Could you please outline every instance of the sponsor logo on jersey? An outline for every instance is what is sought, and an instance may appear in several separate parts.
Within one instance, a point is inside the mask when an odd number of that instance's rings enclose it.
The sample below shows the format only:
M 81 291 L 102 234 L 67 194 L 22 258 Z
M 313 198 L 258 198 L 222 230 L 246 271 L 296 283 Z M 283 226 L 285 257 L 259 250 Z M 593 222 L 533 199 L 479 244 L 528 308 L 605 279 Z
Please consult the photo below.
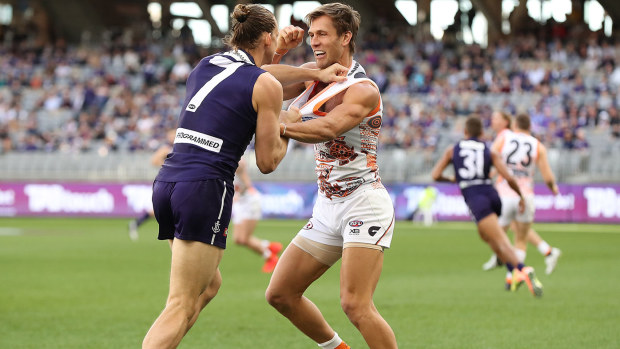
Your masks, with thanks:
M 351 228 L 353 229 L 350 229 L 350 231 L 349 235 L 359 235 L 360 231 L 360 229 L 355 228 Z
M 368 228 L 368 233 L 370 236 L 374 236 L 380 229 L 380 227 L 378 226 L 372 226 Z
M 191 144 L 213 152 L 219 153 L 224 140 L 208 135 L 192 130 L 182 128 L 178 128 L 176 132 L 174 143 L 182 143 Z
M 357 220 L 353 220 L 355 221 L 351 221 L 347 224 L 349 224 L 349 226 L 354 227 L 359 227 L 363 225 L 364 224 L 363 221 Z

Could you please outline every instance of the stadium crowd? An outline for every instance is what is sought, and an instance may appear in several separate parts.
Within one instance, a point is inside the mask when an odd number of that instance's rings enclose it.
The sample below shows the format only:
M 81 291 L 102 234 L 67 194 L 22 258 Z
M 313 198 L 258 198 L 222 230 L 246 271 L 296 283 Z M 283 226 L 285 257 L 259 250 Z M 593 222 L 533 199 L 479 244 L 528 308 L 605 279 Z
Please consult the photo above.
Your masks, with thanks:
M 620 139 L 620 43 L 613 42 L 598 33 L 591 33 L 567 40 L 567 34 L 548 37 L 543 35 L 525 34 L 491 44 L 487 48 L 448 41 L 435 41 L 428 35 L 415 35 L 412 29 L 383 27 L 379 30 L 369 30 L 360 39 L 356 59 L 368 69 L 367 74 L 379 85 L 384 101 L 384 113 L 380 147 L 423 150 L 428 153 L 435 152 L 441 137 L 456 137 L 461 134 L 463 117 L 475 112 L 488 124 L 493 110 L 502 110 L 512 114 L 527 111 L 533 120 L 533 133 L 549 147 L 581 150 L 589 148 L 589 135 L 605 139 Z M 102 43 L 71 46 L 59 41 L 54 45 L 34 48 L 27 40 L 17 43 L 5 43 L 0 49 L 0 143 L 2 152 L 46 151 L 51 152 L 94 152 L 154 150 L 164 142 L 166 130 L 175 127 L 184 97 L 184 83 L 193 66 L 203 57 L 219 49 L 196 47 L 189 34 L 181 32 L 180 36 L 166 39 L 134 38 L 127 34 L 109 35 Z M 298 64 L 312 60 L 312 51 L 307 46 L 285 55 L 284 64 Z

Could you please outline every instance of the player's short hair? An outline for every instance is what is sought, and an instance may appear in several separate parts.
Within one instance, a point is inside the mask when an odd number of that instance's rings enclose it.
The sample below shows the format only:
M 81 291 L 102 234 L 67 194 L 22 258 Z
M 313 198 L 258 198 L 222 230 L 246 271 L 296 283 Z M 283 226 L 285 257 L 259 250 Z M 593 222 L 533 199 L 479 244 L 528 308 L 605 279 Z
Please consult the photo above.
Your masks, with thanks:
M 466 120 L 465 125 L 465 129 L 469 137 L 476 138 L 481 136 L 482 134 L 483 129 L 483 125 L 481 120 L 479 116 L 474 114 L 475 115 L 470 115 Z
M 499 113 L 504 121 L 506 121 L 507 125 L 507 128 L 510 129 L 512 128 L 512 120 L 511 116 L 507 113 L 503 111 L 499 111 L 498 113 Z
M 515 123 L 517 128 L 524 131 L 529 131 L 531 127 L 531 122 L 530 118 L 528 114 L 526 114 L 522 113 L 516 116 Z
M 230 46 L 243 49 L 253 49 L 257 47 L 259 39 L 264 32 L 271 33 L 278 27 L 274 15 L 262 5 L 254 4 L 237 4 L 230 16 L 232 20 L 231 31 L 224 39 L 224 43 Z
M 351 32 L 352 36 L 349 45 L 350 54 L 355 52 L 355 41 L 361 21 L 361 17 L 359 13 L 350 6 L 342 3 L 327 3 L 315 9 L 306 15 L 305 20 L 309 25 L 314 20 L 322 16 L 327 16 L 331 18 L 339 36 L 347 32 Z

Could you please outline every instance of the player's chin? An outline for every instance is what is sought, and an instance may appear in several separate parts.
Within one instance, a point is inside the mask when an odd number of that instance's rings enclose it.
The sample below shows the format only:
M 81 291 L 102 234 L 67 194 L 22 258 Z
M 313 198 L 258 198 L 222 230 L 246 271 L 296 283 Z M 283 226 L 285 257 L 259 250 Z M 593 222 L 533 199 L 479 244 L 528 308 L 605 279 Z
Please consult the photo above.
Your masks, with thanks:
M 317 68 L 322 69 L 329 67 L 331 64 L 324 58 L 326 57 L 316 57 L 315 60 L 317 67 Z

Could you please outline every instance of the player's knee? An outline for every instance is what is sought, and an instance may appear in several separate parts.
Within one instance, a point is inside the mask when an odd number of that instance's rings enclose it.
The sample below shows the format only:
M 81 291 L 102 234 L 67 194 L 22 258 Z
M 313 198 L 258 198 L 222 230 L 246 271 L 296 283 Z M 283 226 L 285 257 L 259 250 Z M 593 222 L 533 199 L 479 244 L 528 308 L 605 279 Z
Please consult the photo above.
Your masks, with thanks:
M 341 298 L 341 306 L 343 310 L 351 322 L 356 326 L 361 322 L 363 318 L 369 316 L 372 308 L 368 302 L 352 296 L 344 295 Z
M 166 304 L 166 310 L 174 314 L 182 314 L 182 317 L 189 322 L 194 316 L 197 310 L 195 304 L 196 306 L 196 300 L 185 297 L 170 297 Z
M 265 293 L 265 297 L 268 303 L 279 311 L 282 312 L 289 308 L 291 302 L 290 298 L 287 294 L 276 288 L 270 286 L 269 285 Z
M 239 231 L 239 233 L 235 233 L 234 238 L 235 245 L 236 244 L 242 246 L 246 246 L 248 243 L 248 238 L 245 234 L 241 234 Z
M 222 280 L 221 275 L 217 274 L 209 285 L 201 295 L 199 301 L 200 306 L 200 310 L 202 310 L 217 294 L 222 284 Z

